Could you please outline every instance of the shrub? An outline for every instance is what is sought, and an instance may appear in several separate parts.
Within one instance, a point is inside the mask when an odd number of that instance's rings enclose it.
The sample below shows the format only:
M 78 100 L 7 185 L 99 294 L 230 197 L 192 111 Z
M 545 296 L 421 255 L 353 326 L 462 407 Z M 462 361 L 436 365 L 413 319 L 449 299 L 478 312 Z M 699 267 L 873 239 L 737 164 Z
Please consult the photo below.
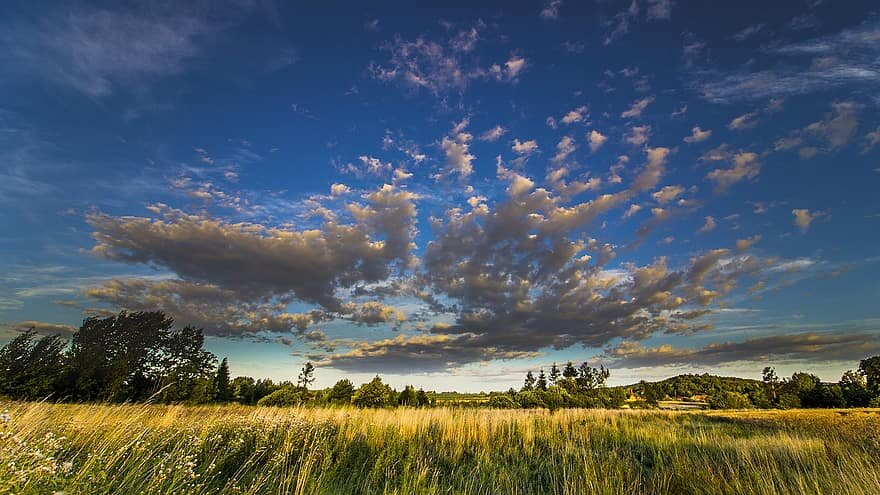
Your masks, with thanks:
M 725 391 L 709 398 L 708 402 L 710 407 L 713 409 L 745 409 L 753 407 L 747 396 L 737 392 Z
M 389 385 L 384 384 L 378 375 L 373 380 L 362 385 L 354 395 L 351 402 L 356 406 L 363 408 L 373 407 L 377 408 L 396 403 L 396 395 Z
M 519 404 L 514 400 L 514 398 L 507 394 L 492 394 L 489 398 L 488 402 L 488 406 L 492 408 L 505 409 L 509 409 L 518 408 Z
M 291 386 L 287 386 L 275 391 L 272 393 L 260 399 L 257 403 L 258 406 L 266 406 L 287 407 L 299 405 L 303 403 L 307 400 L 307 397 L 303 390 L 299 388 Z

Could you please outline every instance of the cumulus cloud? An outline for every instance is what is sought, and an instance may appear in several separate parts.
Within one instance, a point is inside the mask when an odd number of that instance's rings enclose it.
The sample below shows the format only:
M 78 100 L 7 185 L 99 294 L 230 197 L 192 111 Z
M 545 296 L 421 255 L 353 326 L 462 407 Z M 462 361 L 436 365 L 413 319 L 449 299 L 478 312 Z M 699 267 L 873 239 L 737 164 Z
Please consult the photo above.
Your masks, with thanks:
M 372 62 L 368 68 L 372 77 L 380 81 L 396 83 L 411 91 L 423 89 L 439 97 L 452 91 L 463 91 L 475 80 L 494 80 L 508 82 L 515 82 L 528 63 L 524 58 L 516 55 L 510 57 L 506 62 L 493 64 L 487 67 L 482 65 L 476 49 L 485 25 L 478 22 L 475 26 L 457 31 L 444 39 L 432 40 L 420 35 L 414 40 L 405 40 L 398 36 L 381 46 L 390 58 L 383 64 Z
M 715 229 L 717 225 L 714 217 L 710 216 L 706 216 L 704 224 L 696 231 L 699 233 L 704 233 L 709 232 Z
M 567 160 L 570 155 L 576 150 L 576 146 L 573 139 L 569 136 L 564 136 L 559 142 L 556 147 L 557 151 L 552 160 L 555 163 L 559 163 Z
M 357 343 L 350 351 L 326 355 L 313 355 L 317 366 L 326 366 L 350 372 L 370 372 L 380 368 L 388 373 L 412 373 L 414 369 L 429 373 L 447 370 L 463 364 L 492 360 L 536 357 L 536 352 L 504 351 L 491 346 L 481 337 L 471 334 L 452 335 L 438 334 L 408 336 L 400 335 L 393 338 L 372 342 Z
M 636 118 L 640 117 L 645 108 L 653 102 L 654 98 L 649 96 L 638 100 L 633 103 L 629 109 L 621 113 L 621 118 Z
M 625 136 L 624 140 L 628 143 L 634 146 L 641 146 L 647 143 L 649 135 L 651 131 L 651 127 L 647 125 L 643 126 L 635 126 L 631 127 L 629 133 Z
M 473 136 L 463 130 L 468 125 L 468 121 L 464 120 L 456 125 L 453 129 L 451 135 L 443 137 L 441 142 L 441 146 L 446 158 L 445 168 L 440 174 L 441 177 L 449 177 L 454 174 L 461 179 L 467 178 L 473 171 L 473 167 L 472 163 L 475 158 L 469 151 L 470 142 Z
M 793 209 L 792 213 L 794 217 L 794 224 L 806 233 L 810 226 L 817 218 L 827 215 L 827 212 L 821 211 L 812 211 L 808 209 Z
M 704 130 L 699 126 L 697 126 L 692 129 L 692 134 L 689 136 L 687 136 L 682 140 L 687 143 L 695 143 L 704 141 L 710 137 L 713 131 L 709 130 Z
M 538 149 L 538 145 L 536 140 L 532 140 L 520 141 L 519 139 L 515 139 L 513 144 L 511 148 L 516 153 L 521 155 L 530 154 Z
M 564 124 L 568 125 L 584 121 L 587 116 L 587 106 L 580 106 L 566 113 L 560 120 Z
M 876 335 L 857 333 L 836 334 L 808 332 L 755 338 L 737 342 L 729 342 L 710 344 L 698 349 L 684 349 L 665 344 L 654 347 L 646 347 L 637 342 L 625 341 L 605 353 L 616 367 L 640 367 L 674 365 L 716 365 L 737 362 L 798 361 L 810 361 L 820 359 L 824 361 L 851 361 L 876 353 L 880 350 Z
M 157 207 L 159 218 L 139 217 L 114 217 L 101 213 L 90 213 L 86 219 L 94 229 L 93 236 L 96 242 L 91 252 L 96 256 L 122 262 L 152 265 L 170 270 L 186 281 L 209 284 L 235 292 L 241 300 L 293 296 L 302 301 L 318 304 L 329 310 L 339 310 L 342 306 L 335 293 L 338 287 L 386 279 L 395 267 L 402 268 L 410 264 L 417 195 L 386 185 L 364 196 L 365 204 L 351 203 L 347 206 L 353 221 L 347 225 L 327 218 L 322 229 L 299 230 L 248 223 L 233 223 L 199 214 L 189 214 L 167 207 Z
M 682 186 L 673 185 L 675 186 L 665 186 L 660 190 L 652 194 L 652 196 L 659 204 L 664 205 L 674 200 L 680 196 L 685 190 Z
M 330 191 L 332 196 L 340 196 L 348 194 L 351 192 L 351 188 L 344 184 L 339 183 L 335 183 L 331 185 Z
M 754 127 L 758 124 L 756 112 L 750 112 L 734 118 L 730 122 L 727 126 L 729 130 L 742 130 Z
M 587 135 L 591 152 L 594 152 L 601 148 L 604 143 L 608 140 L 607 136 L 606 136 L 595 130 L 591 130 L 589 134 Z
M 731 186 L 744 180 L 752 179 L 758 176 L 761 169 L 761 165 L 756 154 L 751 152 L 743 152 L 734 154 L 731 158 L 734 166 L 727 168 L 720 168 L 710 171 L 706 177 L 711 181 L 715 183 L 716 192 L 722 192 L 727 190 Z
M 496 126 L 488 130 L 481 135 L 480 136 L 480 140 L 490 142 L 494 142 L 504 135 L 507 131 L 504 127 L 500 125 L 496 125 Z

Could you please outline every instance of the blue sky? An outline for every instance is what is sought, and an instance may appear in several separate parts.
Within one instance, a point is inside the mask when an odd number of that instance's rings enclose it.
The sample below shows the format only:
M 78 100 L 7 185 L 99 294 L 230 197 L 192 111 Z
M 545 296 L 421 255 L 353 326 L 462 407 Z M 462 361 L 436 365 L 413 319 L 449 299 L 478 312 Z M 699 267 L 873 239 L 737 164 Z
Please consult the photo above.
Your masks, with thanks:
M 268 1 L 211 2 L 32 2 L 0 6 L 0 219 L 0 339 L 26 329 L 67 334 L 86 316 L 162 307 L 180 323 L 204 327 L 210 350 L 229 358 L 233 373 L 291 379 L 306 359 L 318 363 L 318 386 L 346 376 L 364 380 L 379 372 L 395 384 L 413 383 L 436 389 L 485 390 L 518 385 L 525 370 L 570 360 L 610 366 L 613 384 L 706 370 L 755 378 L 766 364 L 786 373 L 807 368 L 830 380 L 879 350 L 880 162 L 880 12 L 872 2 L 693 2 L 658 0 L 452 4 L 418 2 L 300 7 Z

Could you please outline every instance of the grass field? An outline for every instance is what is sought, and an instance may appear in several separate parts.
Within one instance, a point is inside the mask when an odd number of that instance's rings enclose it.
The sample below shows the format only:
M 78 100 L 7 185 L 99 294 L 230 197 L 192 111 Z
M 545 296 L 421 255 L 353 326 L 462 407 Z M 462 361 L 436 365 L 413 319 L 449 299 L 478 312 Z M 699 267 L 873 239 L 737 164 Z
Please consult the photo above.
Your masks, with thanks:
M 384 410 L 326 409 L 278 409 L 237 406 L 186 407 L 180 406 L 107 406 L 4 403 L 8 413 L 0 418 L 0 492 L 22 494 L 203 494 L 336 493 L 635 494 L 640 493 L 759 494 L 880 494 L 880 411 L 842 410 L 735 412 L 561 410 L 551 414 L 545 411 L 466 409 L 406 409 Z

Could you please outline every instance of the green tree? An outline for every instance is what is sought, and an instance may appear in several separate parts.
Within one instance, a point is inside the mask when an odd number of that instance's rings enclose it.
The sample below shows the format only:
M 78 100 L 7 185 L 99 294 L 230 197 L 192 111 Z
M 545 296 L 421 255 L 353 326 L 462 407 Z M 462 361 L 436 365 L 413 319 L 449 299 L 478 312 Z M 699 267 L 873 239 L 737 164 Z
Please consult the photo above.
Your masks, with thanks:
M 535 387 L 536 381 L 534 376 L 531 370 L 529 370 L 526 375 L 523 386 L 522 390 L 533 390 Z
M 0 350 L 0 394 L 21 399 L 33 400 L 44 399 L 53 395 L 58 389 L 64 366 L 64 341 L 57 335 L 47 336 L 37 339 L 35 331 L 31 329 L 16 337 Z
M 315 369 L 311 362 L 306 362 L 299 375 L 298 376 L 298 386 L 303 388 L 308 389 L 310 385 L 314 382 L 314 371 Z
M 332 388 L 329 397 L 330 403 L 350 404 L 352 397 L 354 394 L 354 387 L 351 381 L 347 379 L 343 379 L 336 382 Z
M 369 382 L 362 385 L 353 396 L 352 402 L 355 406 L 363 408 L 371 407 L 375 408 L 382 407 L 393 404 L 395 397 L 394 393 L 390 386 L 384 384 L 378 374 L 374 379 Z
M 852 370 L 849 370 L 844 373 L 839 382 L 843 397 L 847 407 L 867 407 L 870 401 L 870 396 L 864 376 Z
M 230 382 L 230 375 L 227 358 L 223 358 L 217 370 L 214 381 L 215 401 L 223 403 L 227 403 L 233 401 L 233 391 Z
M 709 397 L 708 402 L 709 406 L 713 409 L 747 409 L 753 407 L 747 396 L 741 393 L 730 391 L 723 391 L 718 394 Z
M 582 363 L 578 369 L 578 376 L 575 381 L 579 388 L 583 390 L 592 390 L 598 388 L 603 387 L 610 376 L 610 371 L 601 366 L 598 368 L 590 367 L 587 362 Z
M 773 367 L 767 367 L 763 368 L 762 379 L 764 385 L 764 389 L 768 399 L 773 403 L 776 403 L 779 394 L 781 383 Z
M 546 391 L 548 385 L 547 381 L 546 376 L 542 368 L 539 371 L 538 378 L 536 384 L 536 389 L 542 391 Z
M 865 377 L 867 390 L 871 398 L 875 398 L 880 397 L 880 356 L 875 356 L 873 357 L 864 359 L 860 361 L 858 370 L 861 375 Z
M 258 406 L 275 407 L 288 407 L 301 405 L 306 402 L 308 398 L 301 387 L 296 387 L 288 385 L 280 388 L 260 399 L 257 403 Z
M 568 361 L 562 373 L 564 378 L 572 379 L 576 378 L 578 375 L 577 369 L 573 365 L 572 361 Z
M 556 385 L 561 375 L 561 373 L 555 362 L 554 362 L 551 368 L 549 375 L 549 381 L 551 385 Z
M 416 392 L 412 385 L 406 385 L 404 389 L 399 393 L 397 400 L 397 404 L 403 406 L 417 406 L 419 405 L 417 401 Z
M 187 326 L 180 330 L 168 332 L 165 336 L 160 357 L 156 374 L 160 376 L 161 390 L 160 399 L 165 402 L 179 402 L 202 403 L 213 401 L 215 396 L 212 381 L 216 357 L 211 353 L 203 349 L 204 341 L 202 330 L 191 326 Z M 227 370 L 227 388 L 228 386 L 228 368 Z

